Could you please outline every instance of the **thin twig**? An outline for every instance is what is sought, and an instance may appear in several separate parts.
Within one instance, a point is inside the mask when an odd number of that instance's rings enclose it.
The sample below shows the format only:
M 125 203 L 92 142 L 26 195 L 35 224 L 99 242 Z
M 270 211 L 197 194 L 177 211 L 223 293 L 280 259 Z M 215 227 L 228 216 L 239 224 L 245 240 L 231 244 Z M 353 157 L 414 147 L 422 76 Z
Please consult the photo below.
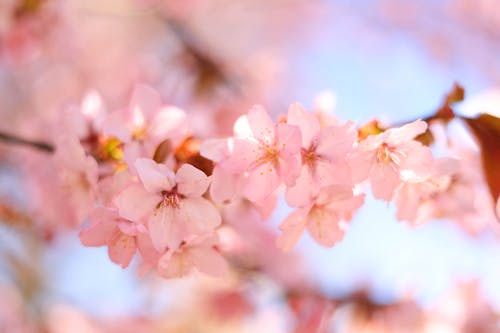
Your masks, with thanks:
M 22 138 L 9 134 L 1 132 L 0 133 L 0 141 L 2 141 L 8 144 L 13 144 L 22 145 L 34 148 L 45 152 L 52 153 L 56 150 L 55 149 L 54 146 L 48 143 L 40 141 L 35 141 Z

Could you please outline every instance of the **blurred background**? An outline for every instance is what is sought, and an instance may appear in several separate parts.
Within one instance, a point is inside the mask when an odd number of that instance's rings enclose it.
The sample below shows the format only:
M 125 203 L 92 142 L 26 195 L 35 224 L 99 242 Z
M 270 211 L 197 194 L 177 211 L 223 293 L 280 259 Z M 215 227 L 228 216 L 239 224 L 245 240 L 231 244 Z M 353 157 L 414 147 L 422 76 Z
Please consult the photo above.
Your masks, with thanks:
M 310 108 L 321 108 L 343 121 L 354 120 L 360 125 L 375 118 L 392 125 L 420 118 L 434 112 L 455 81 L 465 88 L 466 98 L 456 111 L 468 115 L 500 112 L 500 2 L 493 0 L 428 0 L 413 2 L 398 0 L 238 0 L 107 0 L 0 0 L 0 131 L 30 140 L 50 142 L 65 109 L 77 108 L 90 91 L 100 93 L 107 111 L 124 107 L 134 83 L 149 83 L 161 93 L 164 100 L 185 110 L 200 139 L 231 134 L 233 121 L 253 104 L 262 104 L 277 117 L 295 100 Z M 240 278 L 221 281 L 197 275 L 180 281 L 147 276 L 139 279 L 134 263 L 124 271 L 108 259 L 106 248 L 83 248 L 78 239 L 79 227 L 58 213 L 64 201 L 50 182 L 54 172 L 46 163 L 46 153 L 0 141 L 0 332 L 454 332 L 497 332 L 500 309 L 500 246 L 497 223 L 481 204 L 482 196 L 471 189 L 469 200 L 478 202 L 473 215 L 455 220 L 437 220 L 416 228 L 396 221 L 394 207 L 370 198 L 351 223 L 343 241 L 331 249 L 322 248 L 306 236 L 292 255 L 256 250 L 243 256 L 257 262 L 260 269 L 241 268 Z M 282 203 L 269 222 L 257 221 L 261 238 L 253 243 L 272 247 L 278 224 L 290 210 Z M 477 152 L 471 139 L 462 135 L 457 124 L 458 141 Z

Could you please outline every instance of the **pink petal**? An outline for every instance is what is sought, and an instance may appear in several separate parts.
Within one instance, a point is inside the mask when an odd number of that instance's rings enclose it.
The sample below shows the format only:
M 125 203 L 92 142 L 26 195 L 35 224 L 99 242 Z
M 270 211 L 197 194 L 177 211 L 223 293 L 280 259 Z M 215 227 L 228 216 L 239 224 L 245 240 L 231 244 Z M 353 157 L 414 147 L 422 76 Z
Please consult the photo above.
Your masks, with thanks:
M 427 147 L 416 141 L 410 141 L 405 143 L 398 147 L 398 149 L 404 157 L 401 162 L 400 167 L 401 170 L 412 170 L 419 174 L 428 174 L 432 172 L 434 168 L 434 159 L 431 150 Z
M 97 208 L 91 213 L 90 218 L 93 223 L 89 228 L 85 229 L 80 232 L 79 236 L 81 243 L 85 246 L 101 246 L 106 245 L 108 241 L 113 235 L 117 228 L 116 223 L 114 219 L 117 217 L 116 213 L 112 212 L 107 209 L 101 207 Z
M 178 187 L 177 188 L 180 193 L 188 197 L 198 197 L 203 195 L 206 191 L 210 183 L 210 179 L 206 176 L 204 172 L 200 170 L 189 164 L 183 164 L 176 173 L 175 178 Z
M 353 186 L 347 185 L 334 184 L 329 186 L 323 187 L 320 191 L 315 201 L 317 205 L 323 206 L 328 205 L 336 209 L 341 210 L 350 210 L 354 208 L 345 206 L 354 198 L 352 187 Z
M 398 192 L 395 204 L 397 208 L 396 216 L 398 220 L 402 220 L 412 222 L 417 218 L 417 211 L 419 207 L 420 197 L 411 184 L 405 184 Z
M 451 175 L 456 173 L 459 172 L 461 165 L 460 161 L 454 158 L 439 158 L 435 160 L 435 169 L 436 173 L 438 176 L 445 175 Z
M 302 147 L 308 149 L 316 138 L 320 132 L 320 124 L 317 115 L 311 112 L 305 111 L 302 106 L 298 103 L 294 103 L 289 106 L 287 117 L 287 124 L 293 125 L 299 127 L 301 132 L 302 142 Z
M 56 151 L 53 157 L 56 162 L 63 170 L 67 170 L 73 172 L 79 172 L 86 171 L 87 157 L 84 149 L 82 146 L 78 137 L 71 135 L 61 135 L 57 137 L 56 146 Z
M 299 154 L 301 149 L 301 141 L 302 143 L 301 132 L 297 126 L 291 126 L 283 123 L 279 123 L 276 127 L 276 144 L 281 153 L 292 155 Z
M 354 127 L 353 123 L 347 123 L 342 126 L 332 126 L 322 129 L 318 143 L 316 153 L 333 160 L 338 159 L 345 159 L 349 153 L 353 150 L 353 146 L 357 139 L 357 133 Z
M 190 233 L 199 234 L 213 230 L 221 224 L 221 217 L 219 212 L 213 204 L 207 200 L 201 197 L 194 197 L 190 198 L 182 199 L 181 211 L 185 219 L 184 222 Z
M 221 254 L 211 247 L 195 247 L 189 249 L 189 253 L 190 261 L 195 266 L 198 271 L 217 277 L 222 277 L 228 273 L 229 269 L 228 263 Z
M 102 128 L 103 133 L 109 136 L 115 137 L 119 139 L 123 142 L 129 142 L 131 138 L 131 133 L 128 127 L 123 114 L 120 110 L 107 115 L 103 122 L 103 130 Z
M 310 170 L 307 166 L 303 166 L 301 170 L 301 175 L 297 178 L 294 186 L 287 187 L 285 197 L 288 204 L 292 207 L 301 207 L 307 205 L 311 203 L 315 195 L 319 189 L 312 176 Z
M 258 160 L 261 156 L 259 154 L 259 146 L 257 142 L 251 141 L 247 139 L 234 139 L 230 141 L 232 147 L 229 147 L 230 156 L 226 159 L 219 162 L 219 166 L 224 169 L 230 172 L 235 173 L 241 173 L 247 170 L 251 164 Z
M 159 252 L 163 252 L 167 247 L 176 249 L 181 242 L 184 234 L 181 232 L 182 222 L 177 219 L 177 209 L 169 206 L 160 205 L 151 216 L 149 220 L 149 229 L 152 242 L 155 249 Z
M 216 162 L 219 162 L 225 158 L 229 155 L 230 151 L 229 147 L 232 145 L 228 142 L 232 139 L 210 139 L 202 142 L 200 146 L 200 154 L 204 157 Z
M 264 143 L 269 145 L 273 143 L 275 136 L 275 125 L 265 109 L 261 106 L 257 105 L 250 109 L 247 115 L 248 121 L 253 133 L 254 138 Z
M 296 244 L 300 238 L 305 228 L 306 223 L 306 219 L 309 209 L 310 208 L 304 208 L 296 210 L 287 216 L 283 222 L 281 223 L 279 227 L 282 232 L 283 233 L 277 237 L 276 243 L 277 247 L 285 251 L 290 251 Z
M 139 252 L 144 260 L 145 261 L 150 264 L 156 265 L 158 261 L 161 256 L 161 253 L 157 251 L 154 247 L 149 233 L 139 233 L 136 238 L 138 248 Z
M 128 221 L 124 219 L 122 219 L 117 222 L 117 225 L 121 232 L 128 235 L 132 236 L 136 236 L 139 232 L 147 232 L 147 230 L 142 223 L 137 223 Z
M 140 222 L 141 219 L 152 213 L 156 205 L 160 202 L 161 198 L 160 196 L 147 192 L 141 185 L 135 184 L 130 186 L 123 191 L 116 197 L 115 202 L 116 206 L 118 207 L 119 215 L 128 220 L 136 222 Z
M 385 163 L 375 163 L 372 168 L 370 172 L 370 180 L 374 197 L 378 199 L 389 201 L 393 198 L 394 192 L 398 186 L 401 182 L 399 173 L 395 171 L 391 163 Z
M 245 184 L 242 193 L 245 196 L 251 201 L 255 202 L 259 202 L 267 198 L 280 184 L 280 178 L 273 164 L 269 163 L 264 163 L 259 166 L 250 172 L 245 180 Z
M 136 160 L 144 156 L 145 156 L 144 151 L 144 147 L 140 142 L 136 141 L 132 141 L 127 143 L 123 146 L 123 161 L 127 164 L 128 170 L 131 174 L 136 175 L 138 174 L 135 164 Z
M 220 167 L 216 165 L 213 171 L 211 176 L 210 195 L 211 199 L 217 202 L 222 202 L 233 199 L 236 196 L 238 196 L 240 187 L 241 180 L 241 176 L 236 174 L 226 172 Z
M 137 249 L 135 238 L 131 236 L 124 234 L 118 230 L 115 234 L 110 240 L 108 244 L 108 254 L 112 262 L 119 264 L 122 268 L 126 268 L 129 264 Z
M 358 150 L 350 154 L 347 161 L 351 171 L 351 175 L 353 183 L 359 183 L 367 179 L 370 173 L 370 170 L 375 162 L 375 154 L 369 151 L 367 152 Z
M 332 184 L 352 184 L 351 169 L 347 162 L 343 160 L 332 162 L 318 160 L 315 165 L 314 174 L 315 183 L 318 184 L 315 186 L 326 186 Z
M 173 252 L 169 251 L 161 257 L 158 262 L 158 267 L 157 265 L 159 275 L 167 278 L 171 278 L 182 277 L 188 275 L 191 271 L 193 267 L 190 256 L 186 253 L 182 252 Z
M 307 229 L 309 233 L 314 239 L 318 243 L 323 246 L 327 247 L 331 247 L 337 242 L 341 240 L 343 236 L 343 231 L 339 227 L 339 217 L 335 214 L 327 210 L 319 208 L 313 208 L 310 212 L 307 218 Z
M 155 114 L 160 108 L 162 104 L 160 94 L 156 90 L 149 86 L 142 84 L 137 84 L 134 88 L 131 99 L 130 104 L 130 109 L 133 110 L 137 108 L 145 115 L 147 119 L 151 120 Z
M 301 139 L 300 132 L 297 127 L 284 124 L 279 124 L 277 127 L 277 145 L 280 150 L 279 161 L 279 174 L 282 180 L 289 186 L 293 185 L 299 175 L 300 175 L 301 169 L 300 151 Z
M 165 139 L 169 139 L 182 140 L 188 133 L 187 115 L 184 111 L 178 108 L 171 106 L 167 106 L 169 107 L 164 107 L 157 112 L 156 113 L 150 127 L 149 126 L 148 132 L 154 137 Z
M 136 168 L 142 183 L 143 183 L 146 190 L 153 193 L 158 193 L 162 191 L 170 191 L 175 185 L 175 176 L 173 172 L 164 164 L 159 164 L 152 160 L 147 158 L 138 158 L 135 162 L 135 166 Z
M 407 141 L 411 140 L 420 134 L 424 133 L 427 129 L 428 126 L 426 122 L 419 120 L 410 123 L 405 125 L 398 128 L 390 129 L 383 133 L 386 142 L 393 145 L 397 145 Z

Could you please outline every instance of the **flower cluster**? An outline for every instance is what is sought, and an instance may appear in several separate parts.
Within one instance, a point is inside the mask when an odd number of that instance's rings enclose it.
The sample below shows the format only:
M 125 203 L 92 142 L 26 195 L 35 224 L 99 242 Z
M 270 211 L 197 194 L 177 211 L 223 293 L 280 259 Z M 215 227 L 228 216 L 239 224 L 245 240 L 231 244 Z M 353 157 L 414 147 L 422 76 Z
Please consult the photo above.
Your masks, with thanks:
M 219 235 L 227 235 L 228 227 L 234 234 L 249 229 L 229 217 L 236 216 L 243 221 L 266 220 L 274 210 L 282 189 L 286 203 L 294 210 L 280 223 L 281 234 L 276 239 L 277 247 L 287 252 L 294 247 L 305 230 L 322 246 L 330 247 L 341 240 L 352 217 L 365 201 L 364 185 L 370 183 L 374 198 L 396 203 L 398 219 L 418 224 L 436 216 L 428 202 L 449 192 L 459 168 L 457 161 L 449 158 L 434 158 L 430 148 L 414 139 L 427 130 L 427 123 L 421 120 L 366 136 L 360 136 L 353 122 L 342 123 L 332 118 L 325 121 L 318 113 L 306 111 L 300 104 L 291 104 L 287 114 L 274 121 L 263 107 L 255 106 L 235 121 L 233 137 L 204 140 L 198 145 L 188 124 L 187 114 L 178 108 L 164 105 L 159 94 L 148 86 L 138 85 L 133 92 L 129 106 L 107 114 L 97 94 L 88 95 L 80 110 L 85 117 L 86 128 L 68 125 L 65 133 L 60 135 L 54 160 L 60 169 L 60 181 L 68 191 L 68 198 L 81 220 L 88 215 L 91 224 L 80 233 L 81 242 L 87 246 L 107 246 L 110 259 L 125 268 L 137 252 L 143 260 L 142 273 L 154 268 L 163 277 L 185 276 L 195 269 L 213 275 L 223 275 L 229 268 L 222 251 L 229 246 L 220 242 Z M 242 216 L 247 213 L 258 218 Z

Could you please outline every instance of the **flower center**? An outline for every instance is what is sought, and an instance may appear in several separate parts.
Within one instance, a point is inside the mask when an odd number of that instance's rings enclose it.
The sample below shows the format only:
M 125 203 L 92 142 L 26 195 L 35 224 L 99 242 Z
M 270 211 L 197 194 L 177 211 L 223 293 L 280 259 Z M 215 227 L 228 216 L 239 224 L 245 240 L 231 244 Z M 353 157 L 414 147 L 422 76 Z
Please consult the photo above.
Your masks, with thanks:
M 172 191 L 163 191 L 161 192 L 162 198 L 161 204 L 175 208 L 179 208 L 180 206 L 180 196 L 174 188 Z
M 392 148 L 387 145 L 386 143 L 382 143 L 379 148 L 378 148 L 376 157 L 378 162 L 382 162 L 387 163 L 392 161 Z

